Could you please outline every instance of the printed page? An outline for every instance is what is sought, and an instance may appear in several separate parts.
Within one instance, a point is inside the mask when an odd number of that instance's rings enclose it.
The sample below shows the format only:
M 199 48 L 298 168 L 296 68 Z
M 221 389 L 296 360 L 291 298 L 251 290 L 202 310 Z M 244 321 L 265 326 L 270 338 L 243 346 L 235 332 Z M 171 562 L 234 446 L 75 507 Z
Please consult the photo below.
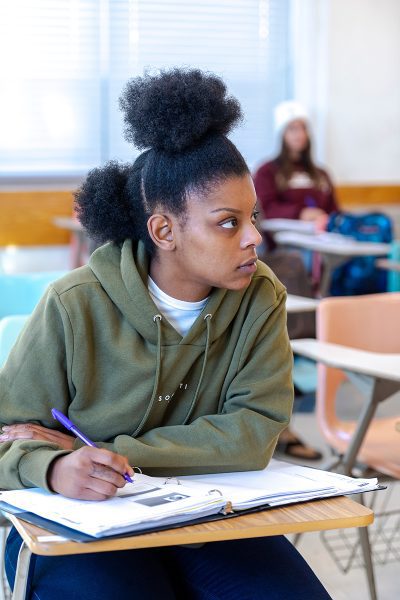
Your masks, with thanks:
M 127 483 L 114 498 L 99 502 L 87 501 L 71 499 L 36 488 L 32 489 L 8 491 L 0 493 L 0 500 L 12 505 L 96 537 L 127 531 L 139 530 L 150 524 L 176 523 L 206 515 L 217 513 L 225 507 L 226 501 L 220 493 L 210 490 L 209 486 L 198 486 L 194 489 L 178 484 L 154 485 L 147 476 L 136 475 L 133 484 Z

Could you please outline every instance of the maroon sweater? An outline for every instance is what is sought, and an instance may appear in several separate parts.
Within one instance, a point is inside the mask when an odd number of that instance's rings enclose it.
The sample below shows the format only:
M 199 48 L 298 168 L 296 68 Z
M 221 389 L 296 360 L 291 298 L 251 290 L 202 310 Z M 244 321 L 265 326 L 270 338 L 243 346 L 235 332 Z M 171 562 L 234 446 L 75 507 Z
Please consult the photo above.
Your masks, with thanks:
M 298 219 L 303 208 L 308 207 L 317 207 L 329 214 L 339 209 L 336 202 L 332 183 L 327 173 L 323 169 L 318 169 L 320 181 L 317 187 L 308 174 L 299 166 L 292 175 L 287 187 L 283 190 L 278 190 L 276 179 L 278 168 L 277 160 L 273 160 L 262 165 L 255 174 L 254 181 L 256 192 L 264 214 L 265 218 L 281 218 Z

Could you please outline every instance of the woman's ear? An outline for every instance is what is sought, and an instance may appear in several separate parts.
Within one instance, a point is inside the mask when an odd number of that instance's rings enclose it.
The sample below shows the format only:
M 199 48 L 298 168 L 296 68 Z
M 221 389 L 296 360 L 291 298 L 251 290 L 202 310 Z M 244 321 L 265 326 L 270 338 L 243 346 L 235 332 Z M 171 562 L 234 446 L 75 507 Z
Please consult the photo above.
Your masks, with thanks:
M 173 229 L 173 223 L 169 217 L 161 214 L 155 213 L 148 219 L 147 224 L 148 232 L 152 240 L 157 247 L 163 250 L 170 251 L 175 249 L 175 243 Z

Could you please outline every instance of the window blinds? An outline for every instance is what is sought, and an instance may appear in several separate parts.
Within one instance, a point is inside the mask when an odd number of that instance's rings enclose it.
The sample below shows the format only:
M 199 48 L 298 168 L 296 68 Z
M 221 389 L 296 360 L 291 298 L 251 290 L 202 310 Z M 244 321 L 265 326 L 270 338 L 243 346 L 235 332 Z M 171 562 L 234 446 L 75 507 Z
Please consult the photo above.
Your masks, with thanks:
M 110 159 L 131 160 L 139 152 L 124 141 L 122 117 L 117 101 L 127 80 L 145 71 L 174 66 L 198 67 L 222 75 L 230 91 L 240 100 L 246 119 L 231 136 L 252 167 L 272 151 L 272 111 L 274 104 L 291 94 L 291 64 L 289 46 L 289 0 L 202 0 L 198 2 L 183 0 L 37 0 L 11 0 L 0 3 L 0 50 L 2 58 L 0 85 L 0 176 L 82 176 L 90 168 Z

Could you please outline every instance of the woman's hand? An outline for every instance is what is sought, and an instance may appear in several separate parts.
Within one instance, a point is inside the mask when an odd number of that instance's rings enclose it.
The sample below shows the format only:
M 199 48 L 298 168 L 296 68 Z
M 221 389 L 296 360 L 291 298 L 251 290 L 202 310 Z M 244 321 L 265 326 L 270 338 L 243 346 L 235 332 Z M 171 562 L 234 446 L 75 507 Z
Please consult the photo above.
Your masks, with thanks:
M 321 209 L 317 207 L 306 207 L 301 210 L 299 217 L 300 220 L 307 221 L 315 221 L 324 217 L 325 216 L 327 216 L 325 212 Z
M 8 441 L 12 441 L 20 439 L 25 439 L 40 440 L 54 443 L 66 450 L 72 450 L 74 445 L 75 437 L 60 432 L 54 429 L 47 428 L 33 423 L 19 423 L 15 424 L 2 426 L 2 432 L 0 436 L 0 442 Z
M 85 500 L 103 500 L 115 495 L 118 488 L 122 488 L 126 482 L 123 476 L 125 472 L 132 476 L 134 471 L 128 462 L 127 458 L 105 449 L 90 447 L 86 446 L 69 454 L 56 458 L 50 466 L 48 473 L 48 483 L 51 489 L 67 497 Z

